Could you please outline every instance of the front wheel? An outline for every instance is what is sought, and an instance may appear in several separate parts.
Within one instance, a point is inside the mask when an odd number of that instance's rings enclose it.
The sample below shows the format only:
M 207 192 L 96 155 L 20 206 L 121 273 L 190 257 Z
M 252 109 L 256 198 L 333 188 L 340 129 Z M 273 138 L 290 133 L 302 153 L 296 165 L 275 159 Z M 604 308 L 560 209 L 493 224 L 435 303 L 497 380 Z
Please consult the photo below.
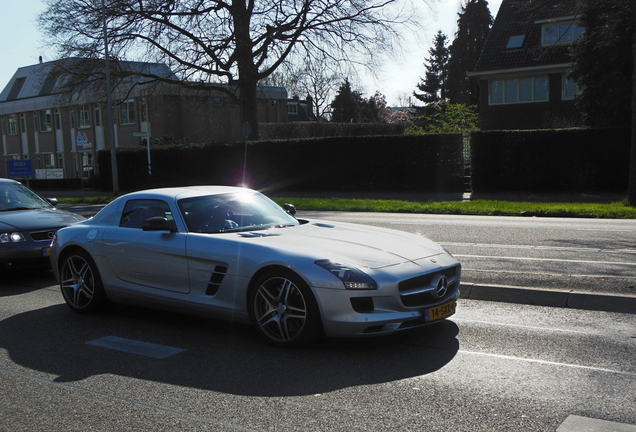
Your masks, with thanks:
M 65 301 L 70 308 L 79 313 L 92 313 L 104 307 L 107 301 L 100 276 L 96 266 L 89 254 L 83 251 L 74 251 L 64 257 L 62 263 L 60 271 L 60 283 L 61 291 Z
M 290 271 L 279 270 L 268 273 L 261 277 L 256 283 L 249 298 L 249 313 L 253 324 L 258 333 L 273 345 L 281 347 L 295 347 L 307 345 L 316 338 L 320 325 L 320 315 L 316 301 L 309 287 L 299 276 Z

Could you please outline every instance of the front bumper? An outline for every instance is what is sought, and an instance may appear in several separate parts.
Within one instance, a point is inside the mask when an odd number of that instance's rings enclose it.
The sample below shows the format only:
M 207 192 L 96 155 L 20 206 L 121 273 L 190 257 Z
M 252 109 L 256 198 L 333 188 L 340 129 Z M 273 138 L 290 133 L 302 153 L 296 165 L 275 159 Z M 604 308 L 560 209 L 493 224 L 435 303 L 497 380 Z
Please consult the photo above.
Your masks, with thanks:
M 0 244 L 0 266 L 7 268 L 42 267 L 50 266 L 49 251 L 50 242 L 34 241 L 30 240 L 17 243 L 8 243 Z
M 314 289 L 321 312 L 323 328 L 327 336 L 338 337 L 359 337 L 391 334 L 397 331 L 431 324 L 442 320 L 452 315 L 460 295 L 461 265 L 449 259 L 437 258 L 446 264 L 421 274 L 414 274 L 410 272 L 389 276 L 380 282 L 378 290 L 350 290 Z M 432 288 L 444 276 L 446 289 L 440 296 Z

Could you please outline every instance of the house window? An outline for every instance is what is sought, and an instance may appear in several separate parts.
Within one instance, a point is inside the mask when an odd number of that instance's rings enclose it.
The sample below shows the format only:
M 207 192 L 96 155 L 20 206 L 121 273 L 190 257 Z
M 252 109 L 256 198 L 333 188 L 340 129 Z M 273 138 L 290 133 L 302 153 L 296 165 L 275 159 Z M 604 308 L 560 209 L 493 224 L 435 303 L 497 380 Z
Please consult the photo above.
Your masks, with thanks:
M 544 24 L 542 27 L 542 45 L 547 46 L 570 43 L 583 33 L 585 29 L 579 26 L 573 21 L 567 21 L 569 22 L 552 23 Z
M 7 134 L 10 135 L 16 135 L 17 133 L 17 121 L 15 113 L 7 116 Z
M 44 110 L 40 111 L 40 129 L 42 132 L 46 132 L 54 130 L 53 129 L 53 123 L 52 112 L 49 108 L 48 110 Z
M 25 114 L 20 114 L 20 130 L 22 133 L 26 133 L 27 129 L 26 121 L 26 117 Z
M 87 105 L 83 105 L 79 107 L 78 112 L 78 127 L 81 128 L 88 128 L 91 126 L 90 121 L 90 107 Z
M 102 125 L 101 112 L 101 106 L 97 104 L 94 107 L 94 114 L 95 122 L 95 126 L 100 126 Z
M 288 114 L 297 115 L 298 113 L 298 104 L 294 102 L 293 103 L 289 103 L 287 104 L 288 110 Z
M 581 92 L 576 83 L 573 79 L 569 78 L 563 73 L 562 84 L 562 100 L 572 100 L 577 95 Z
M 58 165 L 57 165 L 59 169 L 63 169 L 64 167 L 64 154 L 61 153 L 57 155 L 57 161 Z
M 42 168 L 47 169 L 52 169 L 56 168 L 55 164 L 56 160 L 55 155 L 54 153 L 46 153 L 39 155 L 41 159 Z
M 134 105 L 134 99 L 130 99 L 123 102 L 120 107 L 120 120 L 122 125 L 127 124 L 135 124 L 136 120 Z
M 522 47 L 525 39 L 525 35 L 517 35 L 513 36 L 510 36 L 507 43 L 506 47 L 507 51 L 509 49 L 518 49 Z
M 537 102 L 548 101 L 548 80 L 547 76 L 541 76 L 539 77 L 529 77 L 501 80 L 495 80 L 489 81 L 489 103 L 492 105 Z
M 86 152 L 82 154 L 82 178 L 88 178 L 92 175 L 93 171 L 93 154 L 88 152 Z
M 62 123 L 60 110 L 59 109 L 55 109 L 54 113 L 55 123 L 55 128 L 56 130 L 60 130 L 62 127 Z

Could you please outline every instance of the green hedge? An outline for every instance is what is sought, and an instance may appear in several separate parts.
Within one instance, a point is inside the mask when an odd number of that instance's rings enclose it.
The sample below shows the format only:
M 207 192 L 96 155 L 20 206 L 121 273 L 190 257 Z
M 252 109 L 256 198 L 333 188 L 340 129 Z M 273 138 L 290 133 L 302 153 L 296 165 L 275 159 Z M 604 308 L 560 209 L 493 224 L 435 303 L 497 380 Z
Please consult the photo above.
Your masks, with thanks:
M 473 132 L 471 136 L 471 146 L 472 188 L 474 192 L 577 192 L 600 191 L 626 191 L 628 186 L 630 147 L 630 128 L 607 128 L 605 129 L 578 129 L 519 131 L 495 131 Z
M 461 134 L 438 135 L 342 137 L 295 140 L 278 140 L 250 142 L 247 147 L 247 182 L 250 187 L 275 191 L 410 191 L 461 192 L 463 169 Z M 181 185 L 214 184 L 236 185 L 242 182 L 245 143 L 161 147 L 151 148 L 152 178 L 148 177 L 146 148 L 117 150 L 119 188 L 123 191 L 139 190 L 144 188 Z M 104 191 L 112 187 L 109 151 L 103 151 L 98 154 L 100 176 L 95 180 Z
M 259 125 L 259 131 L 261 139 L 269 140 L 276 139 L 291 139 L 325 137 L 353 137 L 383 135 L 403 135 L 407 126 L 406 124 L 386 123 L 342 123 L 320 122 L 285 122 L 283 123 L 265 123 Z

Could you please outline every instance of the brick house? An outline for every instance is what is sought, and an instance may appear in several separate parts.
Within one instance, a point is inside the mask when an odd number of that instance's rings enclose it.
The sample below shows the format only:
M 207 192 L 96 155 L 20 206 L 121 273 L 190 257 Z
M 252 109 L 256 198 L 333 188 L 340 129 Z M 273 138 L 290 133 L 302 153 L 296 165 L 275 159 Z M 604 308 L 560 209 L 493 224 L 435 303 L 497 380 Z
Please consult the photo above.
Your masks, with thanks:
M 581 125 L 581 117 L 574 104 L 574 98 L 578 91 L 574 82 L 567 77 L 572 62 L 568 50 L 572 41 L 584 31 L 576 22 L 575 0 L 552 1 L 548 0 L 534 1 L 531 6 L 527 0 L 503 0 L 482 53 L 474 71 L 467 75 L 478 78 L 480 87 L 479 115 L 482 130 L 511 129 L 540 129 Z
M 95 172 L 96 151 L 110 148 L 110 141 L 105 94 L 102 84 L 95 84 L 73 94 L 64 93 L 63 88 L 67 76 L 59 72 L 60 62 L 73 62 L 69 60 L 49 62 L 19 68 L 0 95 L 1 146 L 3 159 L 0 168 L 0 177 L 7 177 L 7 160 L 30 160 L 38 178 L 88 178 Z M 174 141 L 187 140 L 191 142 L 224 142 L 242 140 L 238 104 L 222 92 L 209 92 L 203 93 L 173 85 L 152 83 L 147 78 L 129 77 L 117 82 L 113 92 L 115 143 L 116 147 L 134 147 L 142 144 L 142 139 L 132 133 L 146 132 L 151 137 Z M 288 122 L 287 110 L 288 94 L 283 87 L 260 87 L 258 95 L 258 117 L 261 122 Z M 120 65 L 138 72 L 174 78 L 173 73 L 166 65 L 134 62 L 126 62 Z

